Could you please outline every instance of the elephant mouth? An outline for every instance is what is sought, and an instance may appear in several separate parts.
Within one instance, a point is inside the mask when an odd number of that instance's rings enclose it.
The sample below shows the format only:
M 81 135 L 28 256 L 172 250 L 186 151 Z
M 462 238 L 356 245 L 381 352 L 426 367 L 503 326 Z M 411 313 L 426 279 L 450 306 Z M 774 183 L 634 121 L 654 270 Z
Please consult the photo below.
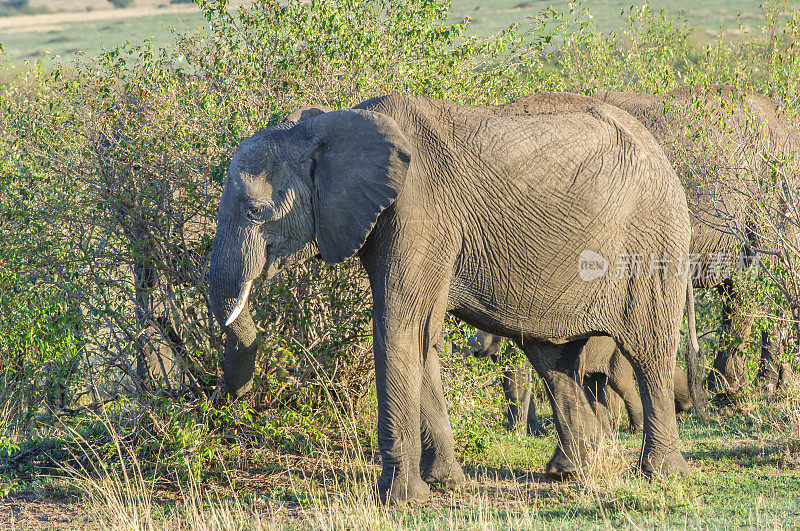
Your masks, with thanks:
M 254 283 L 254 279 L 245 281 L 241 286 L 235 305 L 225 321 L 225 326 L 228 326 L 237 319 L 245 307 Z M 260 277 L 267 282 L 285 267 L 286 261 L 282 259 L 278 259 L 265 268 Z
M 246 305 L 252 286 L 254 280 L 250 280 L 243 283 L 240 289 L 235 306 L 234 307 L 226 320 L 225 326 L 228 326 L 236 320 Z
M 224 326 L 228 326 L 236 320 L 244 309 L 252 289 L 255 278 L 242 283 L 235 305 L 226 320 Z M 262 269 L 262 273 L 256 278 L 260 278 L 263 282 L 268 283 L 274 277 L 288 266 L 297 261 L 298 259 L 292 260 L 286 257 L 277 257 L 273 260 L 267 259 L 267 266 Z M 302 259 L 304 255 L 297 258 Z

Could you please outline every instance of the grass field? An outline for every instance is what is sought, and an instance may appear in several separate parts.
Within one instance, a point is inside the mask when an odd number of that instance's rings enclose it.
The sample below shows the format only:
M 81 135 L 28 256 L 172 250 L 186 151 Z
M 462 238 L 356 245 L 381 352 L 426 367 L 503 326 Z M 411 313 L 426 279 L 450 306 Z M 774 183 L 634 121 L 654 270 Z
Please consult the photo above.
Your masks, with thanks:
M 36 59 L 46 53 L 60 61 L 69 61 L 78 50 L 91 57 L 104 49 L 112 49 L 124 42 L 136 43 L 151 38 L 158 44 L 170 43 L 170 25 L 182 33 L 193 30 L 205 23 L 195 6 L 171 6 L 158 10 L 141 8 L 84 12 L 74 16 L 59 14 L 19 17 L 0 18 L 0 40 L 10 61 L 15 64 Z M 671 13 L 684 17 L 697 27 L 697 39 L 701 41 L 712 37 L 722 28 L 735 34 L 739 31 L 739 22 L 745 28 L 756 30 L 763 18 L 759 2 L 754 0 L 713 0 L 701 3 L 684 0 L 674 1 L 657 0 L 649 3 L 653 9 L 668 8 Z M 564 9 L 570 3 L 564 0 L 554 1 L 486 0 L 453 0 L 453 21 L 467 16 L 472 19 L 472 32 L 484 36 L 512 24 L 526 25 L 529 18 L 551 5 Z M 599 27 L 604 30 L 621 27 L 624 20 L 621 10 L 630 9 L 632 3 L 628 0 L 595 0 L 585 2 Z
M 71 61 L 78 51 L 90 57 L 106 49 L 113 49 L 125 42 L 140 43 L 147 39 L 160 43 L 170 42 L 172 33 L 170 26 L 183 33 L 192 32 L 205 21 L 193 5 L 179 8 L 173 7 L 165 9 L 97 11 L 85 13 L 41 15 L 0 18 L 0 39 L 11 62 L 18 63 L 34 60 L 46 53 L 57 61 Z
M 331 440 L 319 450 L 310 453 L 229 446 L 215 471 L 204 473 L 202 481 L 170 472 L 166 455 L 158 473 L 139 464 L 124 444 L 101 467 L 91 455 L 65 455 L 55 441 L 51 448 L 41 444 L 12 464 L 19 469 L 44 469 L 33 481 L 16 487 L 12 495 L 0 507 L 0 526 L 5 528 L 206 529 L 271 529 L 277 527 L 310 527 L 323 529 L 364 528 L 620 528 L 688 527 L 695 528 L 767 527 L 780 529 L 800 526 L 800 438 L 795 400 L 773 402 L 747 403 L 737 410 L 713 414 L 709 426 L 700 425 L 693 415 L 681 420 L 680 430 L 691 471 L 688 477 L 641 478 L 632 472 L 642 437 L 619 432 L 607 439 L 590 465 L 573 481 L 560 483 L 547 480 L 541 472 L 555 445 L 554 435 L 535 439 L 499 431 L 491 435 L 483 451 L 462 451 L 460 455 L 469 483 L 459 491 L 437 489 L 430 501 L 421 506 L 391 509 L 379 506 L 372 498 L 372 485 L 379 471 L 377 451 L 369 439 L 360 439 L 361 453 L 353 441 Z M 130 473 L 125 477 L 114 463 L 127 462 Z M 375 427 L 363 424 L 365 433 Z M 468 434 L 456 433 L 461 441 Z
M 186 58 L 213 75 L 188 77 L 155 59 L 87 68 L 33 69 L 0 85 L 0 349 L 0 529 L 395 529 L 800 528 L 800 379 L 790 380 L 771 396 L 751 384 L 724 404 L 713 403 L 708 425 L 691 412 L 677 421 L 689 475 L 643 478 L 635 472 L 643 436 L 628 434 L 623 419 L 571 481 L 553 482 L 542 474 L 557 442 L 553 427 L 540 439 L 505 431 L 500 363 L 442 350 L 442 374 L 457 456 L 468 478 L 461 490 L 434 488 L 431 501 L 406 508 L 383 507 L 374 497 L 381 462 L 377 438 L 377 398 L 371 371 L 370 299 L 350 265 L 329 269 L 313 263 L 251 298 L 261 333 L 255 391 L 236 401 L 225 397 L 220 331 L 205 300 L 210 232 L 186 243 L 177 237 L 196 222 L 215 228 L 219 184 L 241 139 L 310 101 L 350 106 L 377 93 L 396 92 L 489 104 L 540 91 L 618 89 L 649 93 L 687 84 L 736 83 L 780 99 L 797 117 L 800 55 L 791 36 L 800 35 L 800 18 L 779 21 L 778 39 L 767 41 L 736 33 L 764 22 L 757 2 L 671 2 L 696 29 L 689 38 L 667 18 L 646 11 L 629 25 L 626 40 L 566 28 L 557 54 L 543 54 L 538 41 L 522 55 L 511 40 L 491 39 L 485 48 L 441 31 L 427 0 L 401 0 L 409 10 L 396 10 L 396 0 L 347 0 L 359 25 L 338 24 L 330 3 L 280 0 L 294 5 L 296 15 L 270 18 L 274 11 L 232 25 L 220 17 L 210 38 L 194 44 Z M 47 52 L 59 62 L 151 38 L 157 51 L 173 42 L 168 25 L 185 34 L 204 23 L 195 5 L 158 7 L 159 0 L 138 0 L 132 9 L 86 9 L 85 0 L 69 0 L 77 11 L 0 19 L 0 39 L 12 64 L 21 66 Z M 784 307 L 800 298 L 779 293 L 771 278 L 741 280 L 756 323 L 749 337 L 723 337 L 720 324 L 723 300 L 714 290 L 697 290 L 697 325 L 707 362 L 741 339 L 750 383 L 758 369 L 762 330 L 796 318 Z M 145 331 L 134 308 L 142 299 L 129 265 L 152 262 L 140 249 L 139 235 L 164 253 L 152 259 L 164 277 L 152 291 L 153 323 L 181 356 L 176 378 L 141 378 L 132 367 L 139 355 L 162 342 Z M 549 2 L 455 0 L 452 19 L 473 18 L 472 32 L 483 35 L 538 14 Z M 587 2 L 601 30 L 622 29 L 630 0 Z M 770 159 L 781 192 L 793 189 L 794 169 L 757 145 L 748 154 Z M 238 37 L 259 39 L 265 30 L 271 43 L 289 35 L 272 54 L 252 54 Z M 772 217 L 797 223 L 800 204 L 782 197 Z M 552 415 L 539 378 L 532 388 L 540 421 Z M 800 373 L 795 337 L 778 356 Z M 448 319 L 446 341 L 461 342 L 471 331 Z M 723 26 L 730 36 L 699 52 L 696 47 Z M 322 46 L 297 53 L 297 43 L 310 34 Z M 716 176 L 702 161 L 700 172 L 710 185 Z M 781 278 L 796 279 L 799 272 L 790 266 Z M 323 22 L 312 32 L 307 17 Z M 786 262 L 800 263 L 791 248 Z

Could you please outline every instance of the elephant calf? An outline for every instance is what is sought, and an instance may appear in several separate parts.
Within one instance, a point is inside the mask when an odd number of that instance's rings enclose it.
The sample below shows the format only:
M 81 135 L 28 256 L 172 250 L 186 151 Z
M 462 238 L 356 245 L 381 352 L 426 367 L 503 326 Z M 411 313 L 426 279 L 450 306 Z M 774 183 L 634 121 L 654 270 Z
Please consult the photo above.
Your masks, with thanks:
M 582 384 L 589 400 L 603 425 L 608 425 L 613 407 L 606 385 L 621 399 L 628 415 L 631 433 L 642 432 L 644 419 L 642 402 L 635 385 L 635 378 L 631 364 L 622 354 L 613 340 L 607 337 L 594 337 L 588 340 L 574 368 L 574 378 Z M 531 371 L 529 367 L 514 366 L 504 370 L 501 379 L 505 399 L 507 404 L 506 419 L 508 430 L 515 430 L 524 419 L 527 435 L 545 435 L 545 430 L 537 419 L 535 404 L 529 388 Z M 452 347 L 461 354 L 482 357 L 490 356 L 496 361 L 501 361 L 509 356 L 502 344 L 502 337 L 480 331 L 468 339 L 465 347 Z M 676 365 L 674 374 L 675 407 L 676 413 L 688 412 L 693 405 L 689 391 L 687 375 L 684 369 Z

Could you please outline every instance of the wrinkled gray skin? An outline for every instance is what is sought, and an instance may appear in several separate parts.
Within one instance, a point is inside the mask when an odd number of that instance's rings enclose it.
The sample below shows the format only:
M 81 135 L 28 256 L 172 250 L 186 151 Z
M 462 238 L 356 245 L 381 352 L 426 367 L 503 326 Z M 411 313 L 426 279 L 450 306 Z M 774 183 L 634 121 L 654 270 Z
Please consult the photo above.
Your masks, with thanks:
M 716 288 L 724 297 L 721 342 L 727 345 L 716 357 L 706 383 L 710 390 L 736 395 L 745 382 L 744 344 L 739 338 L 747 338 L 754 322 L 754 312 L 747 308 L 728 277 L 713 274 L 709 267 L 715 253 L 730 254 L 736 261 L 728 270 L 748 265 L 758 258 L 754 248 L 776 251 L 764 236 L 769 230 L 759 226 L 747 205 L 748 197 L 737 191 L 747 186 L 736 173 L 736 168 L 745 168 L 750 174 L 765 177 L 771 175 L 769 161 L 754 155 L 757 141 L 746 128 L 749 116 L 758 120 L 765 129 L 770 149 L 783 152 L 792 160 L 791 170 L 800 170 L 800 135 L 790 128 L 776 101 L 758 93 L 736 91 L 731 86 L 717 86 L 710 93 L 682 88 L 659 96 L 644 94 L 611 92 L 597 93 L 595 97 L 625 110 L 647 127 L 661 145 L 684 183 L 692 217 L 692 252 L 701 254 L 704 259 L 703 269 L 694 281 L 695 288 Z M 781 345 L 781 331 L 762 335 L 762 354 L 756 385 L 774 389 L 788 374 L 775 355 Z M 720 150 L 719 155 L 710 152 L 695 135 L 696 130 L 708 133 L 709 144 Z M 791 223 L 784 227 L 786 238 L 800 243 Z M 732 232 L 746 238 L 745 246 Z
M 643 430 L 643 408 L 641 399 L 635 385 L 635 378 L 631 364 L 622 354 L 610 337 L 600 336 L 589 338 L 573 369 L 574 378 L 582 383 L 588 400 L 607 432 L 613 409 L 612 396 L 618 396 L 627 412 L 631 433 L 637 433 Z M 535 404 L 530 392 L 530 368 L 511 367 L 503 372 L 501 379 L 507 406 L 506 416 L 508 430 L 516 430 L 525 418 L 526 434 L 541 436 L 547 434 L 536 415 Z M 469 338 L 466 347 L 452 347 L 461 353 L 478 357 L 490 356 L 497 362 L 510 355 L 502 345 L 503 338 L 479 331 L 476 335 Z M 676 364 L 674 375 L 675 403 L 676 413 L 687 412 L 692 406 L 686 372 Z
M 742 186 L 733 168 L 742 167 L 761 176 L 769 175 L 771 171 L 766 160 L 753 156 L 757 141 L 746 128 L 748 116 L 762 118 L 771 150 L 783 152 L 792 159 L 794 170 L 800 168 L 800 137 L 788 127 L 785 115 L 781 115 L 776 101 L 756 93 L 740 93 L 727 86 L 718 86 L 709 94 L 683 88 L 661 95 L 609 92 L 597 93 L 595 97 L 627 111 L 647 127 L 662 147 L 683 181 L 689 202 L 692 226 L 692 251 L 703 258 L 693 282 L 695 288 L 716 288 L 724 297 L 720 343 L 727 345 L 716 357 L 706 383 L 707 388 L 720 392 L 719 401 L 724 402 L 729 394 L 736 394 L 744 383 L 745 369 L 741 338 L 748 338 L 754 319 L 753 312 L 746 307 L 726 273 L 730 270 L 748 266 L 758 258 L 752 248 L 769 249 L 771 245 L 759 236 L 764 233 L 744 203 L 746 196 L 732 192 Z M 762 333 L 761 360 L 756 385 L 771 391 L 791 376 L 791 369 L 776 358 L 786 331 L 776 330 L 772 334 Z M 539 114 L 551 112 L 552 106 L 547 95 L 534 95 L 503 106 L 503 113 Z M 507 388 L 513 382 L 526 382 L 529 371 L 523 368 L 520 374 L 507 373 L 504 378 L 504 392 L 508 400 L 525 396 L 523 390 Z M 711 266 L 716 256 L 729 255 L 735 262 L 723 266 L 722 274 L 716 274 Z M 709 143 L 695 139 L 694 131 L 709 133 Z M 786 229 L 786 235 L 792 242 L 798 239 L 790 224 Z M 748 237 L 745 247 L 728 227 Z M 511 409 L 525 410 L 527 406 L 509 403 Z M 574 94 L 575 102 L 581 101 L 582 96 Z M 726 217 L 727 227 L 719 220 Z
M 633 253 L 678 256 L 688 254 L 690 235 L 688 210 L 682 186 L 660 147 L 640 123 L 615 107 L 586 98 L 579 102 L 552 94 L 552 112 L 535 116 L 503 115 L 503 108 L 485 108 L 405 96 L 376 97 L 349 110 L 331 112 L 258 132 L 240 145 L 232 160 L 220 205 L 209 276 L 212 307 L 226 337 L 224 380 L 230 395 L 239 396 L 251 388 L 257 333 L 246 303 L 249 283 L 260 276 L 269 279 L 281 269 L 318 254 L 328 263 L 337 263 L 357 253 L 369 277 L 373 299 L 373 341 L 378 404 L 378 438 L 383 468 L 377 487 L 382 499 L 392 504 L 427 499 L 430 482 L 463 482 L 463 474 L 455 459 L 436 349 L 446 311 L 487 332 L 514 338 L 546 381 L 553 410 L 562 413 L 556 420 L 560 447 L 547 467 L 555 476 L 582 460 L 600 432 L 585 412 L 589 404 L 569 371 L 587 338 L 598 335 L 611 336 L 631 363 L 641 385 L 645 437 L 639 464 L 645 473 L 688 470 L 679 445 L 673 401 L 673 374 L 687 283 L 677 272 L 634 278 L 606 275 L 586 283 L 578 277 L 578 254 L 588 248 L 610 257 Z

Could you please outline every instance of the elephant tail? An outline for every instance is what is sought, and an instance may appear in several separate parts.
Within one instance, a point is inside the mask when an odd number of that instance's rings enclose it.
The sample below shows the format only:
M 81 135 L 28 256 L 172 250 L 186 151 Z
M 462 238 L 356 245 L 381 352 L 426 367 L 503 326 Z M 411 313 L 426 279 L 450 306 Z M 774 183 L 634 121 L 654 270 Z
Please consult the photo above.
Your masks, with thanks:
M 701 381 L 700 374 L 704 371 L 700 364 L 700 350 L 696 330 L 695 309 L 693 287 L 691 279 L 687 283 L 687 323 L 689 342 L 685 352 L 685 359 L 687 367 L 687 374 L 689 391 L 695 410 L 703 423 L 708 423 L 708 418 L 707 410 L 708 402 Z

